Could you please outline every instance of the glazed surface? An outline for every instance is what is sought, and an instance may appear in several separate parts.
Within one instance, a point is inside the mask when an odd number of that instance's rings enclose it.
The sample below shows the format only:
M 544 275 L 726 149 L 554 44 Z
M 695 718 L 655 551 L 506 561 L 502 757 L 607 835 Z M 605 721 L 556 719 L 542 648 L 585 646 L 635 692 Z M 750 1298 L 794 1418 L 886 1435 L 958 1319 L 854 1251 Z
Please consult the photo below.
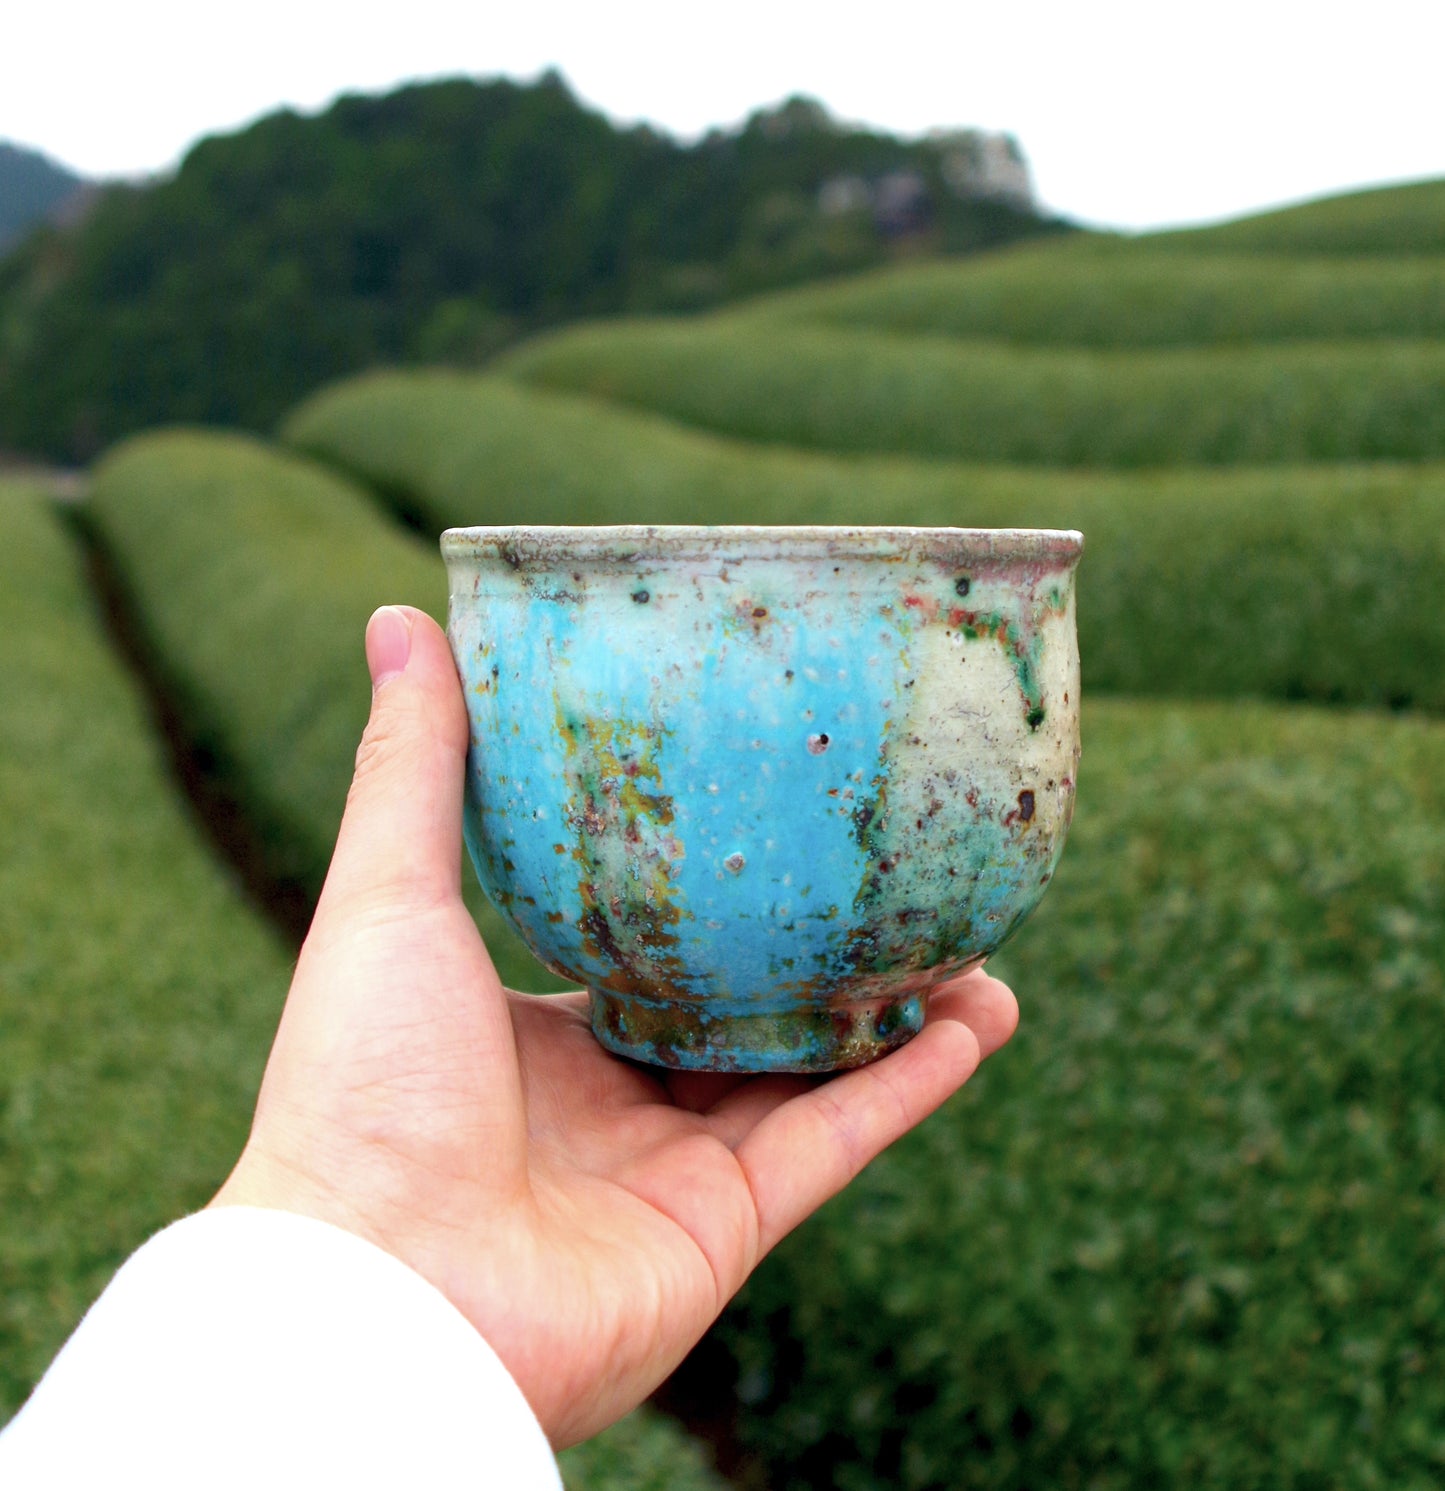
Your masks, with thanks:
M 451 639 L 466 686 L 474 733 L 468 773 L 467 842 L 486 890 L 546 964 L 594 991 L 598 1036 L 619 1051 L 668 1064 L 819 1069 L 865 1061 L 908 1038 L 923 1019 L 919 992 L 989 955 L 1035 906 L 1054 870 L 1072 812 L 1078 759 L 1078 678 L 1073 581 L 1077 535 L 917 530 L 758 530 L 467 530 L 443 540 L 451 578 Z

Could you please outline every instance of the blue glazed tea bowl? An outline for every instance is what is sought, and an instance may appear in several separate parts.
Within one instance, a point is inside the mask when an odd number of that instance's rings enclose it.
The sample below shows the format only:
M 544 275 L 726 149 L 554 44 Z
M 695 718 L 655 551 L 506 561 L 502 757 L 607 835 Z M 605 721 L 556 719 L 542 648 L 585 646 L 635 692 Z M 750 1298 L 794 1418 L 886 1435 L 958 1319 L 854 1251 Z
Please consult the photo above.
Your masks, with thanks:
M 471 723 L 465 839 L 486 892 L 544 965 L 590 990 L 594 1033 L 611 1051 L 660 1066 L 731 1071 L 823 1071 L 863 1064 L 902 1044 L 921 1028 L 928 988 L 978 965 L 1014 931 L 1040 898 L 1055 869 L 1072 814 L 1079 749 L 1074 570 L 1083 543 L 1078 533 L 1018 530 L 718 527 L 458 528 L 441 538 L 450 581 L 449 635 L 468 703 Z

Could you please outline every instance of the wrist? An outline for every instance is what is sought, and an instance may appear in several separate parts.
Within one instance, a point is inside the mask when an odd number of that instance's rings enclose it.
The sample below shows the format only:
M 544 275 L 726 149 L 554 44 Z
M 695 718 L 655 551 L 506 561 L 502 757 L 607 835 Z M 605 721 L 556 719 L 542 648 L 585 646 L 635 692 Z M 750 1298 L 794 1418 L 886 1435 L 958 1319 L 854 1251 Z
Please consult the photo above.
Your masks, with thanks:
M 405 1262 L 409 1260 L 387 1242 L 385 1229 L 378 1227 L 339 1191 L 326 1185 L 324 1181 L 273 1156 L 248 1148 L 205 1209 L 210 1210 L 239 1207 L 287 1213 L 327 1224 L 354 1235 Z

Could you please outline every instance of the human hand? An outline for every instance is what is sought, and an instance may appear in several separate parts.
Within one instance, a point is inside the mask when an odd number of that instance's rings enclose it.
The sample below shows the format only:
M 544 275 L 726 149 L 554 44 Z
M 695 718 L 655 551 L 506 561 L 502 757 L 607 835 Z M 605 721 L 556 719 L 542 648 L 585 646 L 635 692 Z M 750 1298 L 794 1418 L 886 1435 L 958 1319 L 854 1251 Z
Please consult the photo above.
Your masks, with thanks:
M 331 868 L 293 979 L 244 1153 L 213 1203 L 279 1207 L 340 1225 L 380 1245 L 428 1279 L 475 1325 L 516 1379 L 557 1449 L 595 1433 L 636 1405 L 676 1366 L 769 1249 L 884 1148 L 949 1097 L 1012 1033 L 1018 1012 L 1009 989 L 979 971 L 933 992 L 924 1031 L 882 1062 L 830 1078 L 651 1072 L 607 1054 L 589 1033 L 586 995 L 528 996 L 503 989 L 460 893 L 460 825 L 468 727 L 463 697 L 444 634 L 426 615 L 406 608 L 383 608 L 366 631 L 374 698 Z

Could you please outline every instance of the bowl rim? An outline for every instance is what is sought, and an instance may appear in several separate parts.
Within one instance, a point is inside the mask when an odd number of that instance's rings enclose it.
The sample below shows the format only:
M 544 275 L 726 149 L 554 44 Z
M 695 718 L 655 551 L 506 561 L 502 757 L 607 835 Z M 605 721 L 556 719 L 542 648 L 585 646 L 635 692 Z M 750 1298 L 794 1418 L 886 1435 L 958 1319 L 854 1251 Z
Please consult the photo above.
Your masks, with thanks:
M 1078 530 L 1058 529 L 823 525 L 527 525 L 452 527 L 441 533 L 440 550 L 447 563 L 502 561 L 513 569 L 526 565 L 586 561 L 631 564 L 642 562 L 760 558 L 765 557 L 867 559 L 933 559 L 953 565 L 982 561 L 1048 561 L 1072 565 L 1082 553 L 1085 538 Z

